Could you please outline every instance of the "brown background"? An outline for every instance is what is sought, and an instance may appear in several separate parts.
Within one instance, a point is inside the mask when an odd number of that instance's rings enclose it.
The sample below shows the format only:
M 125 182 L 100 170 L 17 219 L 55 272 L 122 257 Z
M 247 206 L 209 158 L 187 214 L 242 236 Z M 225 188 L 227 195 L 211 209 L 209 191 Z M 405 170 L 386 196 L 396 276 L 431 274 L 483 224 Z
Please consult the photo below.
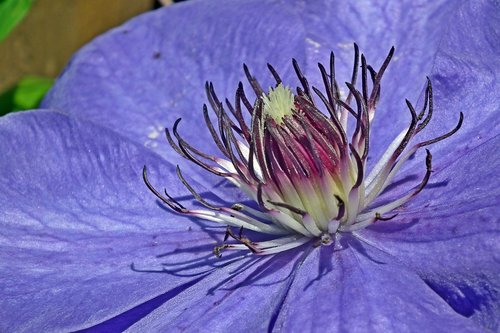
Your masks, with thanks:
M 155 2 L 151 0 L 36 0 L 24 19 L 4 41 L 0 43 L 0 92 L 13 85 L 22 77 L 26 75 L 35 75 L 56 77 L 74 52 L 94 37 L 109 29 L 122 23 L 130 18 L 153 8 Z

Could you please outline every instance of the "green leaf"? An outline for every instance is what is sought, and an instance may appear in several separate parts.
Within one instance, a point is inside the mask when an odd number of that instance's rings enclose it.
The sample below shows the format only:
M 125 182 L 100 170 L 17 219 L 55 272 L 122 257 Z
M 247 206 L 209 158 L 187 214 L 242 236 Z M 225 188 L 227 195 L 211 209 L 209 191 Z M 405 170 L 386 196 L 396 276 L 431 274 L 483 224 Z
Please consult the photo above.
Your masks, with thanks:
M 50 78 L 31 76 L 24 78 L 20 81 L 15 86 L 0 94 L 0 116 L 1 116 L 10 112 L 31 109 L 37 108 L 47 92 L 52 86 L 54 82 L 54 79 Z
M 12 30 L 24 17 L 30 8 L 34 0 L 0 0 L 0 42 L 4 40 L 9 34 Z

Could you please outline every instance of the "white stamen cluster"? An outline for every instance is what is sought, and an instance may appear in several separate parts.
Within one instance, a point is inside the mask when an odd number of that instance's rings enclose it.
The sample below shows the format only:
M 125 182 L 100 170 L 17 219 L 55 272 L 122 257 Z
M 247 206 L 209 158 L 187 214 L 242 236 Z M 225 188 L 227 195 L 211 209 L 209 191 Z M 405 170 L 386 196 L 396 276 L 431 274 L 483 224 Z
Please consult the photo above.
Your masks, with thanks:
M 223 244 L 213 250 L 218 256 L 223 249 L 248 249 L 257 254 L 272 254 L 300 246 L 310 241 L 325 245 L 331 244 L 339 233 L 356 231 L 378 221 L 386 221 L 396 216 L 383 216 L 407 202 L 424 188 L 429 179 L 431 171 L 431 154 L 427 149 L 426 172 L 420 184 L 401 197 L 388 203 L 374 205 L 374 200 L 385 190 L 401 167 L 418 149 L 447 138 L 455 133 L 462 126 L 463 114 L 454 129 L 444 135 L 409 146 L 410 141 L 431 121 L 433 107 L 432 86 L 428 79 L 423 108 L 418 114 L 410 102 L 406 100 L 411 116 L 411 124 L 397 136 L 366 177 L 370 130 L 380 92 L 380 80 L 394 53 L 393 47 L 378 72 L 366 63 L 365 57 L 361 54 L 361 90 L 355 88 L 359 58 L 358 48 L 355 44 L 355 59 L 352 80 L 347 85 L 349 95 L 342 100 L 335 77 L 333 52 L 331 56 L 329 74 L 321 63 L 319 67 L 325 87 L 325 94 L 314 87 L 310 88 L 295 59 L 293 65 L 302 86 L 295 94 L 281 83 L 281 79 L 272 66 L 268 66 L 276 81 L 276 86 L 266 93 L 244 65 L 247 78 L 257 97 L 255 104 L 250 103 L 240 82 L 233 105 L 226 99 L 226 109 L 218 99 L 212 84 L 206 85 L 208 99 L 218 122 L 215 127 L 209 116 L 207 106 L 203 108 L 204 119 L 215 142 L 224 157 L 218 157 L 205 154 L 182 139 L 177 130 L 180 119 L 174 124 L 173 131 L 177 143 L 167 129 L 167 138 L 170 144 L 180 155 L 212 173 L 225 178 L 243 191 L 258 204 L 258 209 L 237 203 L 230 207 L 214 206 L 203 199 L 187 182 L 178 167 L 177 174 L 182 183 L 206 209 L 187 209 L 165 191 L 165 195 L 158 192 L 149 182 L 145 166 L 143 174 L 146 185 L 156 196 L 176 212 L 219 223 L 228 226 Z M 243 229 L 269 235 L 270 240 L 255 242 L 243 236 Z M 328 111 L 328 116 L 319 110 L 311 91 L 315 92 Z M 347 139 L 349 119 L 352 115 L 355 124 L 351 139 Z M 245 122 L 242 112 L 244 106 L 252 116 L 251 124 Z M 231 227 L 239 228 L 236 234 Z M 352 99 L 356 108 L 351 107 Z M 370 74 L 371 84 L 367 81 Z M 230 237 L 234 242 L 227 242 Z

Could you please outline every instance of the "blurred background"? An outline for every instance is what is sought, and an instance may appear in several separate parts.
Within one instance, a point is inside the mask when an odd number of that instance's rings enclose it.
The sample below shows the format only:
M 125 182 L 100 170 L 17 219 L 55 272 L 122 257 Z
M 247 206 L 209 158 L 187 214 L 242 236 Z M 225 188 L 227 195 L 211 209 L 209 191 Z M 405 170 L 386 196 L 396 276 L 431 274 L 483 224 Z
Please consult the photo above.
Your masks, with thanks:
M 70 58 L 73 53 L 96 36 L 118 25 L 139 14 L 184 0 L 42 0 L 0 0 L 0 116 L 15 111 L 36 108 Z

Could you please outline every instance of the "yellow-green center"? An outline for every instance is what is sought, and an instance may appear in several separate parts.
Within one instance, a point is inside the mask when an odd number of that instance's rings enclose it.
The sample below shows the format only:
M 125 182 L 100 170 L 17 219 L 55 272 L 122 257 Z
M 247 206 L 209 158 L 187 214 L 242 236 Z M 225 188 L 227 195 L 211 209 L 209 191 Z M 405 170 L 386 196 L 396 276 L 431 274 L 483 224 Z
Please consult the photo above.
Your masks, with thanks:
M 291 115 L 294 108 L 294 99 L 292 91 L 287 87 L 283 86 L 281 83 L 274 88 L 270 88 L 269 94 L 263 96 L 264 108 L 263 107 L 264 116 L 268 116 L 275 120 L 279 124 L 281 124 L 284 117 Z

